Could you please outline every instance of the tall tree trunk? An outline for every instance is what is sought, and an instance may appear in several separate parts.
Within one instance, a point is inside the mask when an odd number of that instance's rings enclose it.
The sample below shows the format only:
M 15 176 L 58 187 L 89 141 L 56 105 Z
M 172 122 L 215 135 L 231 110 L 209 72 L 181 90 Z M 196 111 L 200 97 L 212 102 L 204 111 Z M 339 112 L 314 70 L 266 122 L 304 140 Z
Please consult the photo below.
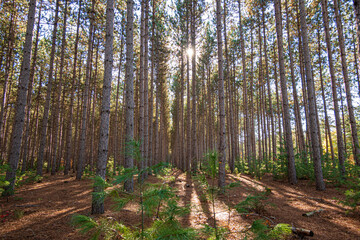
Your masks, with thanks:
M 287 155 L 288 163 L 288 179 L 291 184 L 296 184 L 297 180 L 295 166 L 293 143 L 291 129 L 290 116 L 288 99 L 286 78 L 285 77 L 285 70 L 284 59 L 283 44 L 282 23 L 280 3 L 280 0 L 274 0 L 275 8 L 276 27 L 277 39 L 278 50 L 279 60 L 280 76 L 281 88 L 282 99 L 283 111 L 284 129 L 285 135 L 285 143 Z
M 280 102 L 278 84 L 277 66 L 276 52 L 275 52 L 276 50 L 274 46 L 274 74 L 276 93 L 276 99 L 277 107 L 278 119 L 279 137 L 279 145 L 281 150 L 282 148 L 282 127 L 281 120 L 283 119 L 282 116 L 282 108 L 280 108 Z
M 352 140 L 353 146 L 353 152 L 355 161 L 357 166 L 360 166 L 360 149 L 357 130 L 356 121 L 354 113 L 354 108 L 352 102 L 352 96 L 351 92 L 349 79 L 347 66 L 346 57 L 344 38 L 342 23 L 338 0 L 334 0 L 334 5 L 336 24 L 337 28 L 341 59 L 342 69 L 345 86 L 345 90 L 348 110 L 351 129 Z
M 31 69 L 30 71 L 28 88 L 27 97 L 26 111 L 25 134 L 23 141 L 23 145 L 24 153 L 22 157 L 22 168 L 21 172 L 25 172 L 27 168 L 28 163 L 27 159 L 30 152 L 30 145 L 29 141 L 30 130 L 31 121 L 29 120 L 31 119 L 30 114 L 32 100 L 32 96 L 33 82 L 35 73 L 38 50 L 38 47 L 40 28 L 41 13 L 42 7 L 42 0 L 41 0 L 39 6 L 37 29 L 35 42 L 34 51 L 32 58 Z
M 149 120 L 149 111 L 148 92 L 148 65 L 149 59 L 148 55 L 149 51 L 148 47 L 149 47 L 148 43 L 149 37 L 149 30 L 148 26 L 149 22 L 149 0 L 145 0 L 145 23 L 144 48 L 144 154 L 143 156 L 144 166 L 146 169 L 149 165 L 149 133 L 149 121 L 151 125 L 151 123 Z
M 58 137 L 59 125 L 60 99 L 61 95 L 63 78 L 64 58 L 66 42 L 66 30 L 67 16 L 67 12 L 68 0 L 65 0 L 65 8 L 62 33 L 62 40 L 61 53 L 60 60 L 59 79 L 58 84 L 56 87 L 57 92 L 56 93 L 56 98 L 54 107 L 53 112 L 54 123 L 53 136 L 54 136 L 52 146 L 53 147 L 51 159 L 52 164 L 51 175 L 55 175 L 56 171 L 56 159 L 58 148 Z
M 79 156 L 77 164 L 76 180 L 81 180 L 82 175 L 85 165 L 86 151 L 85 147 L 86 143 L 86 139 L 87 117 L 89 93 L 89 84 L 90 80 L 92 56 L 93 42 L 94 29 L 95 13 L 94 6 L 95 8 L 95 0 L 92 0 L 91 10 L 89 14 L 90 22 L 89 30 L 88 47 L 87 57 L 86 70 L 85 82 L 83 102 L 82 106 L 82 110 L 81 125 L 79 137 L 80 137 L 79 142 Z
M 240 39 L 241 49 L 242 67 L 243 87 L 244 109 L 244 123 L 245 127 L 244 130 L 246 146 L 245 145 L 246 152 L 245 150 L 246 159 L 247 157 L 248 166 L 250 166 L 251 159 L 252 157 L 251 150 L 251 134 L 249 118 L 248 105 L 247 87 L 246 62 L 246 58 L 245 47 L 243 31 L 241 16 L 241 0 L 238 0 L 239 8 L 239 23 Z
M 144 94 L 144 47 L 145 41 L 144 43 L 145 37 L 145 0 L 141 0 L 141 9 L 140 38 L 140 62 L 139 83 L 139 124 L 138 128 L 139 132 L 140 156 L 141 156 L 140 163 L 138 163 L 140 167 L 140 171 L 145 169 L 144 160 L 144 120 L 145 122 L 144 115 L 144 101 L 145 103 Z M 141 176 L 142 180 L 145 178 L 144 172 Z
M 25 41 L 23 49 L 23 57 L 20 74 L 19 80 L 19 84 L 17 96 L 13 128 L 12 135 L 10 152 L 8 161 L 9 167 L 6 173 L 5 180 L 11 183 L 7 186 L 6 186 L 2 195 L 5 196 L 9 196 L 14 194 L 14 188 L 16 176 L 16 171 L 18 166 L 21 147 L 21 143 L 24 124 L 25 111 L 25 107 L 27 102 L 27 96 L 28 86 L 30 75 L 30 71 L 31 51 L 32 43 L 33 31 L 35 20 L 36 0 L 31 0 L 29 3 L 29 9 L 27 19 L 27 25 L 26 32 Z
M 57 30 L 58 20 L 59 4 L 60 0 L 56 0 L 56 4 L 54 24 L 52 36 L 52 44 L 50 56 L 49 71 L 49 80 L 48 78 L 46 97 L 45 101 L 43 117 L 41 127 L 40 138 L 39 142 L 40 142 L 38 153 L 37 164 L 37 175 L 38 175 L 42 176 L 42 172 L 44 156 L 44 152 L 46 145 L 46 138 L 48 126 L 48 122 L 51 97 L 53 76 L 54 64 L 56 44 Z
M 5 36 L 3 46 L 6 46 L 7 48 L 5 59 L 4 77 L 3 84 L 3 91 L 1 99 L 0 108 L 0 147 L 3 143 L 5 147 L 7 142 L 5 140 L 6 136 L 4 133 L 6 121 L 6 116 L 9 94 L 9 81 L 12 70 L 13 72 L 13 67 L 10 67 L 16 62 L 13 60 L 14 52 L 15 37 L 16 21 L 16 15 L 15 0 L 13 0 L 11 4 L 12 12 L 11 10 L 9 25 L 7 34 L 5 33 L 8 36 Z M 1 157 L 2 159 L 6 158 L 6 147 L 3 148 L 1 148 Z
M 303 48 L 305 64 L 305 71 L 307 86 L 308 94 L 309 112 L 311 145 L 312 146 L 314 169 L 316 185 L 316 189 L 321 191 L 325 189 L 325 184 L 323 178 L 321 162 L 321 154 L 320 141 L 318 131 L 319 131 L 317 119 L 316 102 L 314 82 L 313 80 L 310 53 L 308 42 L 308 35 L 306 19 L 306 12 L 304 0 L 299 0 L 300 15 L 301 31 L 301 36 L 303 40 Z
M 338 151 L 339 169 L 341 174 L 344 175 L 345 173 L 345 165 L 344 167 L 345 159 L 345 151 L 344 140 L 342 137 L 342 131 L 340 114 L 338 93 L 337 92 L 337 85 L 335 73 L 335 69 L 333 59 L 331 39 L 329 25 L 328 8 L 327 4 L 327 0 L 321 0 L 322 16 L 323 21 L 324 25 L 325 35 L 325 39 L 327 48 L 328 62 L 329 69 L 332 88 L 333 105 L 334 109 L 335 121 L 336 128 L 337 144 Z
M 360 0 L 353 0 L 354 4 L 354 8 L 356 20 L 356 27 L 357 45 L 357 62 L 360 63 Z M 357 70 L 359 73 L 360 71 L 360 65 L 356 64 Z M 360 81 L 358 82 L 359 88 L 359 96 L 360 94 Z
M 227 33 L 226 25 L 227 5 L 225 0 L 224 3 L 224 12 L 223 17 L 224 21 L 223 26 L 224 24 L 224 34 L 225 56 L 225 68 L 226 70 L 224 76 L 224 80 L 227 84 L 229 111 L 228 119 L 229 119 L 229 129 L 228 133 L 229 141 L 229 154 L 230 156 L 228 161 L 231 173 L 232 172 L 233 172 L 235 168 L 236 149 L 235 142 L 236 142 L 235 137 L 234 115 L 234 111 L 232 91 L 231 83 L 230 68 L 230 62 L 228 50 Z
M 119 162 L 119 154 L 118 156 L 120 146 L 119 145 L 119 136 L 118 132 L 119 122 L 118 114 L 119 102 L 120 82 L 121 75 L 121 71 L 123 55 L 123 36 L 121 36 L 120 51 L 120 55 L 118 75 L 117 82 L 116 96 L 115 103 L 115 113 L 114 117 L 115 121 L 114 134 L 114 161 L 113 172 L 116 173 L 116 169 Z
M 180 56 L 181 61 L 180 66 L 180 75 L 181 73 L 180 80 L 181 82 L 180 85 L 180 129 L 181 127 L 180 134 L 180 139 L 181 143 L 180 144 L 181 148 L 180 156 L 181 166 L 181 170 L 184 171 L 186 170 L 186 162 L 185 158 L 186 158 L 185 138 L 185 132 L 184 113 L 184 87 L 185 89 L 184 80 L 185 82 L 184 75 L 184 67 L 185 69 L 184 62 L 184 46 L 182 41 L 181 45 Z
M 114 0 L 107 0 L 106 13 L 106 35 L 105 52 L 104 77 L 102 97 L 100 120 L 100 129 L 98 150 L 98 154 L 96 175 L 102 178 L 105 182 L 106 169 L 108 154 L 109 129 L 110 109 L 111 85 L 112 80 L 113 58 L 113 43 L 114 21 Z M 94 192 L 92 202 L 92 214 L 104 214 L 104 199 L 95 194 L 105 191 L 102 185 L 98 186 L 94 186 Z
M 192 0 L 191 9 L 191 19 L 190 23 L 191 27 L 191 48 L 193 49 L 192 62 L 192 107 L 191 109 L 192 117 L 191 125 L 192 123 L 191 130 L 192 128 L 191 135 L 191 152 L 192 150 L 191 157 L 191 161 L 192 171 L 194 174 L 197 170 L 197 151 L 198 147 L 197 144 L 198 144 L 196 131 L 197 125 L 197 120 L 196 115 L 197 109 L 196 105 L 197 101 L 196 91 L 197 93 L 196 86 L 197 86 L 196 81 L 196 37 L 195 33 L 196 25 L 195 27 L 196 21 L 196 10 L 197 2 L 196 0 Z
M 291 45 L 290 28 L 289 13 L 287 0 L 285 0 L 286 18 L 286 27 L 287 35 L 288 47 L 290 62 L 290 69 L 293 92 L 294 104 L 295 119 L 298 132 L 299 146 L 300 155 L 303 160 L 306 160 L 303 162 L 307 163 L 306 158 L 306 154 L 304 134 L 303 132 L 302 123 L 299 104 L 297 91 L 295 79 L 294 68 L 293 52 L 292 51 Z
M 219 173 L 218 185 L 222 190 L 225 186 L 225 179 L 226 149 L 226 139 L 225 116 L 225 105 L 224 88 L 223 65 L 223 60 L 222 37 L 222 21 L 221 17 L 222 9 L 220 0 L 216 0 L 216 23 L 218 47 L 218 76 L 219 80 L 218 84 L 219 104 L 219 117 L 220 119 L 219 130 Z
M 152 0 L 152 18 L 151 39 L 151 56 L 150 83 L 150 89 L 149 110 L 149 120 L 148 118 L 149 124 L 149 145 L 148 157 L 149 165 L 150 167 L 153 163 L 154 155 L 154 151 L 153 142 L 154 144 L 153 138 L 154 134 L 153 121 L 153 106 L 154 86 L 155 82 L 154 77 L 154 71 L 155 63 L 154 65 L 155 59 L 154 52 L 155 46 L 154 42 L 155 22 L 155 0 Z
M 325 127 L 325 136 L 326 136 L 327 135 L 329 139 L 329 143 L 330 147 L 332 161 L 333 163 L 333 167 L 336 167 L 335 158 L 333 146 L 331 133 L 330 128 L 329 120 L 327 110 L 327 105 L 325 97 L 324 85 L 322 71 L 322 66 L 321 49 L 321 45 L 320 30 L 319 28 L 317 32 L 318 34 L 318 48 L 319 66 L 320 82 L 322 94 L 323 103 L 324 107 Z M 328 146 L 326 149 L 327 149 L 328 152 Z M 327 140 L 327 138 L 325 137 L 326 138 L 326 142 Z
M 265 11 L 264 6 L 262 7 L 263 15 L 263 26 L 264 46 L 265 64 L 266 70 L 267 90 L 269 105 L 270 120 L 271 130 L 271 146 L 270 143 L 270 139 L 269 142 L 269 153 L 271 152 L 272 161 L 275 161 L 276 155 L 276 148 L 275 129 L 274 122 L 273 109 L 271 91 L 269 71 L 268 55 L 266 35 L 265 15 L 264 11 Z M 269 130 L 270 132 L 270 128 L 269 126 Z M 269 136 L 270 138 L 270 133 Z
M 186 137 L 186 141 L 187 145 L 186 150 L 187 154 L 186 157 L 186 171 L 190 171 L 191 159 L 191 152 L 192 154 L 191 147 L 192 149 L 191 142 L 191 114 L 190 97 L 191 99 L 190 92 L 190 65 L 189 54 L 191 53 L 189 40 L 189 25 L 190 19 L 189 21 L 190 15 L 189 10 L 189 6 L 187 6 L 186 17 L 186 37 L 187 53 L 186 57 L 187 75 L 187 100 L 186 107 L 187 105 L 187 110 L 186 114 L 187 118 L 186 131 L 187 129 Z
M 134 14 L 133 16 L 134 0 L 127 0 L 127 12 L 126 35 L 126 71 L 125 75 L 126 91 L 126 104 L 127 106 L 125 114 L 126 116 L 126 122 L 125 143 L 126 147 L 129 152 L 125 153 L 125 168 L 134 168 L 134 160 L 132 154 L 133 149 L 130 145 L 134 138 L 134 88 L 133 82 L 134 78 L 133 65 L 133 24 Z M 126 181 L 124 186 L 125 190 L 129 192 L 133 192 L 134 188 L 134 182 L 132 177 L 130 180 Z
M 79 36 L 80 21 L 81 15 L 81 8 L 82 0 L 79 0 L 78 6 L 79 10 L 78 11 L 77 22 L 76 37 L 75 39 L 74 56 L 73 68 L 72 77 L 71 91 L 70 98 L 69 115 L 67 127 L 67 132 L 66 149 L 65 162 L 64 175 L 67 175 L 70 170 L 70 168 L 72 147 L 73 140 L 72 142 L 72 132 L 73 116 L 74 100 L 74 96 L 76 89 L 76 72 L 78 52 Z

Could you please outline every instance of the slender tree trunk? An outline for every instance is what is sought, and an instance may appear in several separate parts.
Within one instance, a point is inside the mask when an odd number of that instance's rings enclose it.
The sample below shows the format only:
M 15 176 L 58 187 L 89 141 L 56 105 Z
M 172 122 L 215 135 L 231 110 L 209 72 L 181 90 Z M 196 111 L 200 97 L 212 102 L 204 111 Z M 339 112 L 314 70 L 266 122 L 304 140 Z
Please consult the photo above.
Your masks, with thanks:
M 354 9 L 356 20 L 356 27 L 357 45 L 357 62 L 360 63 L 360 0 L 353 0 L 354 4 Z M 360 72 L 360 64 L 357 64 L 356 62 L 357 72 Z M 359 90 L 359 97 L 360 95 L 360 81 L 358 82 Z
M 181 170 L 184 171 L 186 170 L 186 161 L 185 156 L 186 158 L 185 139 L 185 132 L 184 113 L 184 87 L 185 89 L 184 80 L 185 82 L 184 75 L 184 47 L 182 42 L 181 44 L 180 57 L 181 61 L 180 66 L 180 75 L 181 73 L 180 82 L 181 80 L 180 89 L 181 87 L 180 94 L 180 128 L 181 126 L 180 134 L 180 138 L 181 144 L 180 142 L 181 148 L 180 156 L 181 166 Z
M 25 172 L 27 168 L 28 163 L 27 159 L 30 148 L 29 137 L 30 133 L 30 125 L 31 123 L 30 118 L 31 120 L 30 113 L 32 100 L 32 96 L 33 82 L 35 73 L 36 65 L 38 50 L 38 45 L 40 29 L 41 12 L 42 8 L 42 0 L 41 0 L 39 5 L 39 9 L 37 27 L 36 38 L 35 40 L 34 53 L 32 57 L 31 69 L 30 71 L 28 88 L 27 97 L 26 111 L 25 134 L 23 141 L 23 145 L 24 153 L 22 157 L 22 168 L 21 172 Z
M 317 32 L 318 34 L 318 50 L 319 64 L 320 82 L 322 94 L 323 103 L 324 107 L 325 123 L 325 136 L 327 135 L 328 135 L 330 148 L 332 161 L 333 163 L 333 167 L 335 167 L 336 166 L 335 159 L 334 151 L 332 142 L 332 138 L 331 134 L 330 127 L 327 110 L 327 105 L 325 97 L 324 85 L 322 72 L 322 68 L 321 49 L 321 43 L 320 32 L 319 28 Z M 326 149 L 327 149 L 328 152 L 328 146 Z M 325 137 L 326 139 L 327 141 L 327 138 Z
M 277 68 L 277 64 L 278 62 L 276 58 L 276 50 L 274 46 L 274 76 L 275 80 L 276 96 L 277 110 L 278 116 L 278 120 L 279 138 L 279 145 L 281 150 L 282 148 L 282 136 L 283 138 L 282 131 L 282 126 L 281 122 L 282 118 L 282 108 L 280 108 L 280 102 L 278 86 L 278 81 Z
M 76 89 L 76 74 L 77 60 L 78 54 L 79 34 L 80 22 L 81 12 L 81 8 L 82 0 L 79 0 L 78 6 L 79 10 L 78 9 L 77 24 L 74 53 L 74 58 L 72 76 L 71 92 L 70 97 L 69 115 L 67 127 L 67 132 L 66 149 L 65 162 L 64 175 L 67 175 L 70 170 L 70 168 L 72 147 L 73 140 L 72 142 L 72 132 L 73 116 L 74 100 L 74 96 Z
M 196 85 L 197 87 L 196 80 L 196 35 L 195 31 L 196 25 L 195 27 L 196 21 L 196 10 L 197 2 L 196 0 L 192 0 L 191 9 L 190 26 L 191 24 L 191 47 L 193 50 L 193 54 L 191 59 L 192 61 L 192 109 L 191 107 L 192 118 L 191 125 L 192 123 L 191 130 L 192 128 L 191 135 L 191 152 L 192 150 L 191 157 L 191 163 L 192 171 L 194 174 L 197 170 L 197 151 L 198 147 L 197 144 L 198 144 L 196 131 L 197 125 L 197 120 L 196 116 L 197 108 L 196 106 L 197 102 L 197 98 L 196 94 L 197 92 Z
M 126 114 L 126 130 L 125 134 L 126 138 L 125 143 L 126 147 L 129 152 L 125 153 L 125 168 L 134 168 L 134 160 L 132 154 L 132 150 L 131 143 L 134 139 L 134 91 L 133 82 L 134 78 L 133 67 L 133 22 L 134 14 L 133 16 L 134 0 L 127 0 L 127 12 L 126 35 L 126 74 L 125 72 L 126 80 L 125 78 L 126 86 L 126 104 L 127 106 L 125 116 Z M 125 190 L 129 192 L 133 192 L 134 188 L 134 182 L 132 177 L 130 180 L 126 181 L 124 186 Z
M 76 180 L 81 180 L 82 174 L 85 166 L 86 148 L 85 150 L 86 140 L 87 117 L 89 93 L 90 72 L 92 70 L 90 69 L 92 60 L 93 38 L 94 32 L 95 10 L 94 11 L 95 4 L 95 0 L 92 0 L 92 4 L 91 11 L 89 14 L 90 20 L 89 32 L 87 57 L 86 70 L 85 82 L 84 93 L 81 122 L 81 127 L 79 137 L 80 137 L 79 142 L 79 158 L 77 164 Z
M 54 107 L 53 112 L 54 123 L 53 136 L 54 136 L 52 146 L 53 147 L 51 159 L 52 163 L 51 175 L 55 175 L 56 171 L 56 159 L 58 148 L 58 141 L 59 123 L 60 99 L 61 95 L 63 78 L 64 58 L 66 42 L 66 32 L 67 14 L 67 10 L 68 0 L 65 0 L 65 8 L 62 33 L 62 43 L 61 50 L 59 76 L 59 81 L 57 86 L 56 87 L 57 92 L 56 93 L 56 98 Z
M 33 31 L 35 20 L 36 0 L 31 0 L 29 3 L 29 9 L 27 19 L 27 25 L 26 32 L 25 41 L 23 49 L 23 57 L 20 74 L 19 80 L 19 84 L 17 96 L 13 128 L 12 135 L 10 152 L 8 161 L 9 167 L 6 173 L 5 180 L 9 182 L 10 184 L 4 188 L 3 196 L 9 196 L 14 194 L 14 188 L 16 176 L 16 171 L 18 166 L 21 147 L 22 134 L 24 125 L 25 108 L 27 101 L 27 96 L 28 86 L 30 75 L 30 71 L 31 51 L 32 43 Z
M 222 10 L 221 5 L 221 0 L 216 0 L 216 27 L 217 31 L 218 49 L 218 76 L 219 80 L 218 84 L 219 104 L 219 119 L 220 117 L 219 133 L 219 176 L 218 185 L 222 190 L 225 186 L 225 179 L 226 149 L 226 139 L 225 116 L 225 105 L 224 88 L 223 65 L 223 60 L 222 37 L 222 25 L 221 14 Z
M 338 93 L 337 92 L 337 85 L 335 73 L 335 69 L 333 59 L 331 40 L 329 25 L 328 8 L 327 4 L 327 0 L 322 0 L 321 3 L 322 13 L 322 17 L 324 25 L 325 35 L 325 39 L 327 48 L 328 62 L 329 69 L 332 88 L 333 103 L 335 119 L 337 142 L 338 153 L 339 167 L 340 172 L 343 176 L 345 173 L 345 165 L 344 167 L 345 159 L 345 151 L 344 140 L 342 137 L 342 131 L 340 114 Z
M 297 89 L 295 80 L 294 67 L 293 52 L 291 46 L 292 38 L 291 40 L 290 33 L 290 29 L 289 12 L 287 0 L 285 0 L 286 18 L 286 27 L 287 35 L 288 47 L 290 62 L 290 69 L 293 92 L 294 104 L 294 109 L 296 125 L 298 130 L 299 148 L 301 158 L 303 159 L 305 163 L 307 163 L 306 159 L 306 155 L 305 142 L 303 130 L 299 104 L 298 99 Z
M 270 81 L 269 70 L 268 55 L 266 35 L 265 15 L 264 10 L 264 6 L 262 7 L 263 15 L 263 27 L 264 45 L 265 65 L 266 68 L 267 92 L 269 104 L 270 123 L 271 127 L 271 148 L 270 145 L 270 138 L 269 140 L 269 153 L 271 152 L 272 161 L 275 161 L 276 155 L 276 146 L 275 129 L 273 111 L 272 101 Z M 270 131 L 270 126 L 269 129 Z M 269 136 L 270 137 L 270 133 Z
M 42 176 L 42 172 L 44 156 L 44 152 L 46 145 L 46 138 L 48 126 L 48 123 L 50 104 L 53 80 L 53 75 L 55 54 L 56 42 L 57 32 L 58 16 L 59 4 L 60 0 L 56 0 L 56 4 L 54 24 L 52 36 L 52 44 L 50 56 L 50 61 L 49 66 L 50 64 L 49 73 L 49 77 L 47 85 L 47 89 L 43 116 L 41 127 L 40 138 L 39 142 L 40 142 L 38 153 L 37 164 L 37 175 L 38 175 Z
M 15 0 L 13 0 L 11 4 L 13 9 L 11 12 L 7 36 L 4 40 L 8 42 L 6 43 L 4 42 L 3 46 L 7 46 L 7 49 L 5 58 L 5 62 L 3 86 L 3 91 L 1 99 L 0 108 L 0 147 L 3 143 L 6 147 L 6 142 L 5 140 L 6 136 L 4 133 L 6 121 L 6 116 L 9 94 L 8 92 L 9 88 L 9 81 L 12 69 L 10 65 L 14 65 L 15 61 L 13 61 L 14 51 L 15 33 L 16 23 Z M 6 149 L 5 147 L 1 149 L 1 159 L 6 158 Z
M 100 129 L 98 150 L 98 154 L 96 175 L 102 178 L 105 182 L 106 169 L 108 154 L 109 129 L 110 111 L 111 84 L 112 80 L 113 56 L 113 43 L 114 21 L 114 0 L 107 0 L 106 13 L 106 35 L 105 52 L 104 77 L 102 97 L 101 107 L 100 122 Z M 104 199 L 100 197 L 93 193 L 92 206 L 92 214 L 104 214 Z M 100 193 L 104 191 L 103 186 L 94 186 L 94 193 Z
M 145 103 L 144 94 L 144 47 L 145 41 L 144 43 L 145 33 L 145 0 L 141 0 L 141 13 L 140 34 L 140 62 L 139 83 L 139 125 L 138 129 L 139 131 L 140 151 L 141 159 L 139 164 L 142 171 L 145 168 L 144 161 L 144 107 L 144 101 Z M 143 174 L 141 175 L 142 179 L 144 179 L 145 175 Z
M 356 121 L 354 113 L 354 108 L 352 102 L 352 96 L 351 92 L 349 79 L 347 66 L 346 57 L 344 38 L 342 23 L 338 0 L 334 0 L 334 6 L 336 23 L 340 50 L 340 54 L 342 67 L 343 76 L 345 85 L 345 90 L 348 110 L 351 129 L 352 140 L 353 146 L 353 152 L 356 165 L 360 167 L 360 149 L 358 137 Z
M 303 48 L 305 64 L 305 70 L 307 86 L 308 93 L 309 113 L 310 127 L 311 135 L 310 133 L 312 147 L 314 168 L 316 185 L 316 189 L 320 191 L 325 190 L 325 184 L 323 178 L 321 162 L 320 141 L 318 133 L 319 130 L 317 120 L 316 102 L 314 82 L 313 80 L 310 53 L 308 42 L 308 35 L 306 19 L 306 12 L 304 0 L 299 0 L 300 15 L 301 29 L 301 36 L 303 40 Z
M 251 158 L 252 158 L 251 149 L 251 133 L 249 120 L 248 105 L 247 87 L 246 62 L 245 44 L 244 41 L 243 29 L 241 17 L 241 0 L 238 0 L 239 8 L 239 23 L 240 39 L 241 49 L 242 67 L 243 87 L 244 109 L 244 123 L 245 127 L 244 130 L 246 146 L 245 147 L 246 151 L 245 154 L 248 162 L 248 166 L 250 166 Z
M 155 47 L 154 40 L 155 24 L 154 26 L 155 20 L 155 0 L 152 0 L 152 18 L 151 41 L 151 60 L 150 79 L 151 77 L 150 84 L 150 89 L 149 112 L 149 146 L 148 157 L 149 165 L 150 167 L 153 163 L 154 155 L 154 151 L 153 142 L 154 144 L 153 138 L 154 134 L 153 121 L 153 106 L 154 86 L 155 82 L 154 77 L 154 72 L 155 60 L 154 51 Z
M 119 138 L 118 133 L 119 121 L 118 116 L 119 100 L 120 84 L 121 72 L 123 53 L 123 38 L 121 35 L 120 52 L 120 58 L 118 74 L 117 83 L 115 110 L 114 117 L 115 121 L 114 134 L 114 161 L 113 172 L 116 173 L 117 164 L 119 163 L 119 157 L 118 152 L 119 154 L 119 150 L 118 148 L 120 147 L 118 143 Z
M 149 121 L 149 114 L 148 87 L 148 68 L 149 56 L 148 58 L 149 51 L 148 47 L 149 47 L 148 43 L 149 37 L 149 30 L 148 26 L 149 22 L 149 0 L 145 0 L 145 23 L 144 48 L 144 156 L 144 160 L 143 158 L 144 163 L 144 167 L 146 168 L 150 165 L 149 162 L 149 122 L 150 122 L 151 125 L 151 121 Z
M 282 22 L 280 5 L 280 0 L 274 0 L 275 8 L 276 25 L 277 39 L 279 60 L 280 76 L 282 98 L 283 114 L 285 138 L 285 143 L 287 155 L 288 163 L 288 179 L 291 184 L 296 184 L 297 180 L 295 166 L 293 143 L 291 129 L 290 116 L 288 99 L 286 78 L 285 77 L 285 71 L 284 58 L 283 45 Z

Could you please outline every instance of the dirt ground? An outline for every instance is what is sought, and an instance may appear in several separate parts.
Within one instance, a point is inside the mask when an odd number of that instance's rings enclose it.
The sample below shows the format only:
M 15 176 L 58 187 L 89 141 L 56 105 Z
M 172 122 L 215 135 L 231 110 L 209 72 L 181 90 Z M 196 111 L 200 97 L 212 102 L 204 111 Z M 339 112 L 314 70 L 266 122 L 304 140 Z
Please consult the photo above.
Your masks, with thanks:
M 316 191 L 314 184 L 306 180 L 301 180 L 298 185 L 294 186 L 282 181 L 273 181 L 271 176 L 265 176 L 260 182 L 246 175 L 239 176 L 227 174 L 227 183 L 241 181 L 240 185 L 217 197 L 215 204 L 215 208 L 217 224 L 230 230 L 227 239 L 243 239 L 247 230 L 253 221 L 260 218 L 257 214 L 241 215 L 231 208 L 256 190 L 271 189 L 265 210 L 261 215 L 267 219 L 270 224 L 286 223 L 292 226 L 312 230 L 315 235 L 307 239 L 330 240 L 360 239 L 360 215 L 352 213 L 346 214 L 347 208 L 338 203 L 343 197 L 344 188 L 327 187 L 327 191 L 321 192 Z M 76 181 L 74 176 L 58 176 L 48 176 L 40 183 L 36 183 L 23 186 L 17 189 L 15 196 L 8 198 L 0 198 L 0 239 L 86 239 L 87 237 L 78 233 L 70 224 L 72 214 L 80 214 L 89 215 L 91 210 L 91 180 Z M 180 206 L 191 205 L 191 213 L 180 220 L 183 225 L 199 229 L 205 224 L 213 225 L 213 205 L 203 197 L 202 190 L 198 183 L 189 176 L 179 171 L 174 171 L 175 180 L 171 184 L 177 191 Z M 129 226 L 138 226 L 141 221 L 137 203 L 131 203 L 119 212 L 113 212 L 107 200 L 105 216 L 110 216 Z M 305 213 L 319 209 L 325 209 L 320 213 L 307 218 L 301 215 Z M 148 181 L 152 182 L 161 181 L 153 176 L 150 176 Z M 146 225 L 150 225 L 152 220 L 146 219 Z

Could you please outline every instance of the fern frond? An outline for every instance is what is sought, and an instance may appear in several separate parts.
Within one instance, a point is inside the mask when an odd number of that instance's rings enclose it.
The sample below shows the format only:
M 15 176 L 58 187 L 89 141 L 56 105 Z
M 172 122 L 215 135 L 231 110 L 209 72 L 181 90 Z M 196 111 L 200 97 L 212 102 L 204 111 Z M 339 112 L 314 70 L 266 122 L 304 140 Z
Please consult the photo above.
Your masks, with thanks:
M 98 225 L 96 221 L 90 217 L 83 215 L 76 214 L 72 216 L 71 220 L 71 224 L 75 227 L 80 230 L 80 233 L 87 233 L 92 230 L 96 229 Z

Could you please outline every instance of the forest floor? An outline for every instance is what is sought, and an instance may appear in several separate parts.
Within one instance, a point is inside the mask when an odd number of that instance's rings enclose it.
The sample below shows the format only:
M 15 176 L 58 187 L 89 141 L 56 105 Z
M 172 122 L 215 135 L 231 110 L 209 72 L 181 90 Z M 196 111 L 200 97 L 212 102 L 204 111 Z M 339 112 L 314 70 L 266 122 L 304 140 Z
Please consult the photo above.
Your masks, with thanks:
M 267 188 L 271 189 L 265 208 L 261 215 L 275 224 L 280 223 L 286 223 L 292 226 L 312 230 L 315 235 L 307 239 L 332 239 L 336 240 L 355 239 L 360 239 L 360 215 L 355 213 L 347 213 L 348 209 L 339 203 L 344 197 L 345 188 L 337 188 L 328 186 L 325 192 L 316 191 L 313 183 L 307 180 L 301 180 L 298 185 L 294 186 L 282 181 L 275 181 L 269 176 L 265 176 L 259 181 L 245 175 L 239 175 L 227 174 L 226 183 L 241 181 L 240 185 L 231 189 L 224 194 L 217 197 L 215 203 L 217 224 L 230 230 L 227 239 L 243 239 L 253 221 L 260 218 L 257 214 L 241 215 L 234 210 L 228 210 L 255 191 L 261 191 Z M 76 181 L 74 176 L 57 176 L 47 176 L 39 183 L 28 184 L 17 189 L 15 196 L 7 198 L 0 198 L 0 239 L 86 239 L 87 237 L 78 233 L 70 223 L 71 215 L 76 214 L 90 215 L 91 203 L 92 180 L 88 179 Z M 179 220 L 183 225 L 199 229 L 205 224 L 213 225 L 212 203 L 203 197 L 203 190 L 198 183 L 190 176 L 176 170 L 172 172 L 175 178 L 170 184 L 177 192 L 180 206 L 191 205 L 191 213 Z M 111 211 L 111 204 L 107 201 L 105 216 L 114 218 L 128 226 L 138 226 L 141 221 L 137 203 L 130 203 L 122 210 L 118 212 Z M 320 209 L 325 210 L 310 217 L 305 217 L 301 214 Z M 162 180 L 150 175 L 148 182 L 159 182 Z M 153 219 L 146 219 L 145 224 L 150 225 Z

